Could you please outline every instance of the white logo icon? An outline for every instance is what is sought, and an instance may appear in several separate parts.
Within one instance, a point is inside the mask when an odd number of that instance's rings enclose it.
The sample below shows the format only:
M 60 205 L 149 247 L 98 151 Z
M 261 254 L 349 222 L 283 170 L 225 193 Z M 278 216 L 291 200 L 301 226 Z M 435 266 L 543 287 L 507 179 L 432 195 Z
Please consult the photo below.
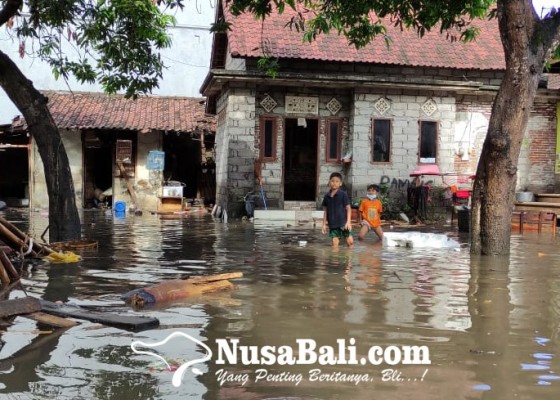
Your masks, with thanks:
M 150 348 L 154 348 L 163 345 L 176 336 L 182 336 L 188 339 L 204 348 L 207 354 L 203 357 L 189 361 L 181 365 L 173 374 L 172 381 L 173 386 L 178 387 L 181 385 L 183 375 L 188 368 L 194 365 L 205 362 L 211 359 L 212 355 L 212 351 L 207 345 L 195 338 L 183 332 L 173 332 L 166 338 L 160 342 L 152 343 L 147 343 L 140 341 L 135 341 L 131 344 L 131 348 L 134 353 L 139 354 L 151 355 L 163 361 L 169 370 L 171 367 L 167 361 L 162 357 L 154 352 L 138 350 L 136 346 L 141 346 Z M 194 375 L 201 375 L 204 373 L 197 368 L 193 367 L 191 369 Z

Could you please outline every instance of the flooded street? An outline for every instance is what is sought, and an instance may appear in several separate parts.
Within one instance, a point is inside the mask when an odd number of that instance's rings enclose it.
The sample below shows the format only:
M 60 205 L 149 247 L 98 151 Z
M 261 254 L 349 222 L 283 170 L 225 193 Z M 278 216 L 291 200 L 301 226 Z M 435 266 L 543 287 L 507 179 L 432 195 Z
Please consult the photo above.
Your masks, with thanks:
M 67 330 L 55 330 L 22 317 L 0 327 L 0 399 L 286 399 L 559 399 L 560 393 L 560 240 L 547 233 L 514 235 L 510 258 L 470 257 L 467 237 L 450 228 L 449 234 L 461 243 L 461 249 L 384 248 L 371 235 L 351 249 L 332 250 L 328 236 L 320 234 L 320 228 L 256 224 L 243 221 L 217 222 L 206 214 L 170 219 L 153 215 L 116 217 L 101 211 L 83 213 L 84 238 L 99 241 L 99 250 L 84 251 L 80 263 L 29 266 L 23 283 L 28 294 L 52 301 L 62 301 L 114 312 L 158 317 L 161 327 L 136 333 L 85 321 Z M 123 304 L 120 295 L 164 280 L 236 271 L 244 273 L 233 291 L 217 292 L 136 312 Z M 360 362 L 332 365 L 318 360 L 292 365 L 246 363 L 218 347 L 219 339 L 238 339 L 243 346 L 290 346 L 298 357 L 298 339 L 312 339 L 318 347 L 333 346 L 340 362 L 340 342 L 348 362 L 354 356 Z M 154 343 L 163 341 L 175 332 L 185 333 L 209 346 L 214 356 L 187 369 L 178 387 L 172 384 L 173 374 L 157 356 L 134 353 L 132 342 Z M 206 349 L 181 335 L 151 350 L 174 366 L 205 357 Z M 393 356 L 406 346 L 428 346 L 430 365 L 365 362 L 373 345 L 385 350 L 393 345 Z M 45 216 L 5 213 L 6 219 L 39 237 L 47 223 Z M 16 289 L 10 297 L 24 295 Z

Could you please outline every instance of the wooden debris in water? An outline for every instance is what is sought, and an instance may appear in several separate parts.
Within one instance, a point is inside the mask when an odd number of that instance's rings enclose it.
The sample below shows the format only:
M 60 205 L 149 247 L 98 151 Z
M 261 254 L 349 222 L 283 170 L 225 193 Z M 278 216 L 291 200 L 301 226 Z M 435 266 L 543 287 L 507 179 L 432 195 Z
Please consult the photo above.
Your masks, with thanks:
M 233 284 L 228 279 L 240 278 L 244 275 L 240 272 L 227 273 L 212 275 L 204 277 L 195 277 L 187 279 L 178 279 L 165 281 L 155 285 L 146 288 L 133 290 L 123 295 L 123 298 L 127 304 L 139 308 L 160 302 L 167 302 L 183 298 L 198 296 L 204 293 L 233 288 Z

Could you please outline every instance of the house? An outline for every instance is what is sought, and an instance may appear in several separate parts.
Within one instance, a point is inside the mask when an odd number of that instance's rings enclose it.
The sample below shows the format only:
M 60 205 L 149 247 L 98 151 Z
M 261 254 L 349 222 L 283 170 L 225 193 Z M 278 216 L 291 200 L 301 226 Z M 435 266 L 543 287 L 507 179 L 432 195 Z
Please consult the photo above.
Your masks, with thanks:
M 331 172 L 341 172 L 351 197 L 363 196 L 369 183 L 388 185 L 391 190 L 404 196 L 411 182 L 410 172 L 421 166 L 436 165 L 445 176 L 428 177 L 435 185 L 446 186 L 466 184 L 466 177 L 474 173 L 487 129 L 493 100 L 506 67 L 496 20 L 475 22 L 480 29 L 480 37 L 471 43 L 453 42 L 437 32 L 428 32 L 422 39 L 413 31 L 401 31 L 387 23 L 389 46 L 382 37 L 359 50 L 347 44 L 345 38 L 334 34 L 320 36 L 313 43 L 303 43 L 302 34 L 285 27 L 295 12 L 287 9 L 283 15 L 273 14 L 261 21 L 248 14 L 232 16 L 221 1 L 215 17 L 230 24 L 230 30 L 214 36 L 210 71 L 200 91 L 208 98 L 208 111 L 217 114 L 216 146 L 217 178 L 217 203 L 232 215 L 243 214 L 241 198 L 261 182 L 268 208 L 283 210 L 319 209 Z M 539 89 L 531 115 L 519 163 L 518 186 L 535 191 L 554 191 L 557 187 L 556 155 L 558 90 L 544 87 Z M 262 69 L 277 62 L 279 66 L 275 78 L 270 78 Z
M 72 172 L 77 205 L 87 208 L 103 205 L 110 206 L 120 201 L 139 209 L 155 211 L 161 210 L 166 197 L 178 198 L 181 203 L 184 198 L 213 203 L 215 195 L 213 155 L 215 124 L 214 118 L 205 115 L 205 99 L 172 97 L 147 96 L 132 100 L 120 95 L 94 93 L 43 92 L 48 98 L 49 109 L 61 134 Z M 0 151 L 0 163 L 11 166 L 12 174 L 3 174 L 0 183 L 0 194 L 17 198 L 11 205 L 30 205 L 32 209 L 48 207 L 48 198 L 42 162 L 36 146 L 27 133 L 23 121 L 18 119 L 10 126 L 0 131 Z M 175 186 L 173 194 L 164 193 L 165 184 Z

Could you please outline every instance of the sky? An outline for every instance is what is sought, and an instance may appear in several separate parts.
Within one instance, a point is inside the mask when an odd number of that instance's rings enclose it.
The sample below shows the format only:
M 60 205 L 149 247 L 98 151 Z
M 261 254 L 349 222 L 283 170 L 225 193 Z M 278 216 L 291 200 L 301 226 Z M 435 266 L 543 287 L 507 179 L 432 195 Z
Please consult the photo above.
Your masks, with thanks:
M 560 0 L 533 0 L 533 4 L 535 9 L 539 15 L 540 15 L 544 7 L 544 14 L 546 14 L 551 7 L 555 7 L 556 9 L 560 9 Z

